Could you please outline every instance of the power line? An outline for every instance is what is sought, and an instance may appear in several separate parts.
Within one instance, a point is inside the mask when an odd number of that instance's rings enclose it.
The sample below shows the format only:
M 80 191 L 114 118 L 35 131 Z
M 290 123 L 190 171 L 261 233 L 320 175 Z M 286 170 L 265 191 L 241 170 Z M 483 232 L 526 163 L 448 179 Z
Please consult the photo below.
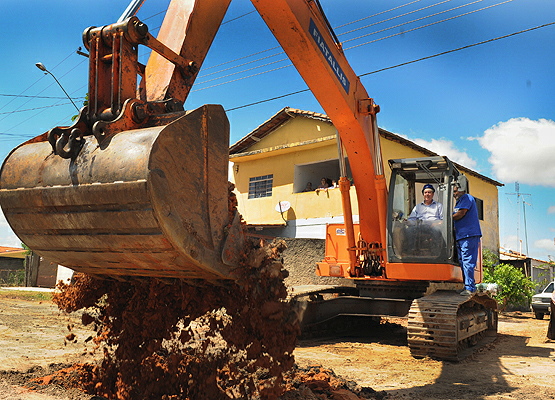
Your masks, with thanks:
M 427 27 L 454 19 L 493 7 L 515 1 L 513 0 L 506 0 L 506 1 L 492 5 L 445 19 L 421 26 L 413 28 L 409 30 L 401 32 L 357 45 L 346 48 L 343 50 L 348 50 L 365 45 L 373 43 Z M 382 32 L 414 22 L 460 8 L 468 5 L 475 4 L 484 0 L 478 0 L 428 16 L 420 18 L 377 31 L 341 42 L 343 43 Z M 199 91 L 234 82 L 256 76 L 266 73 L 275 71 L 277 69 L 272 69 L 267 71 L 224 82 L 206 87 L 193 90 L 194 91 Z M 284 53 L 283 51 L 272 55 L 260 58 L 232 67 L 201 76 L 201 78 L 205 76 L 217 74 L 224 71 L 229 70 L 243 66 L 272 57 Z M 217 80 L 251 70 L 261 68 L 268 65 L 277 63 L 278 61 L 262 65 L 230 74 L 204 81 L 197 82 L 197 86 L 209 82 Z M 452 0 L 447 0 L 442 2 L 434 4 L 432 6 L 446 2 Z M 418 9 L 417 11 L 431 7 L 431 6 Z M 244 58 L 251 57 L 249 56 L 245 56 Z M 287 65 L 292 67 L 292 64 Z
M 23 96 L 23 94 L 40 81 L 43 77 L 42 76 L 39 78 L 20 93 L 19 97 L 32 97 L 30 96 Z M 60 65 L 72 55 L 73 55 L 73 50 L 72 52 L 57 64 L 51 69 L 53 70 Z M 14 96 L 14 98 L 2 106 L 0 109 L 1 110 L 3 109 L 14 101 L 17 96 Z
M 232 76 L 252 70 L 262 68 L 285 60 L 287 59 L 281 59 L 279 60 L 247 69 L 242 69 L 241 71 L 210 79 L 203 81 L 196 81 L 197 86 L 210 82 Z M 231 67 L 225 68 L 221 70 L 207 74 L 202 74 L 199 78 L 204 78 L 211 75 L 215 75 L 227 71 L 270 58 L 285 53 L 282 51 L 277 53 Z M 358 30 L 394 19 L 442 4 L 452 0 L 445 0 L 440 2 L 406 13 L 372 24 L 346 32 L 342 33 L 342 35 Z M 354 21 L 339 26 L 338 28 L 346 26 L 359 21 L 363 20 L 392 11 L 415 3 L 421 0 L 416 0 Z M 254 56 L 255 55 L 279 48 L 279 45 L 270 49 L 265 50 L 249 55 L 233 60 L 209 67 L 203 69 L 203 71 Z M 420 20 L 431 16 L 428 16 L 400 24 L 393 27 L 377 31 L 351 39 L 344 41 L 344 43 L 374 34 Z M 262 74 L 260 73 L 256 73 L 242 78 L 220 83 L 220 84 L 198 89 L 196 90 L 202 90 L 248 78 Z M 254 9 L 253 11 L 243 14 L 225 22 L 231 22 L 238 19 L 255 12 Z M 442 12 L 441 13 L 449 11 L 484 0 L 479 0 Z M 158 13 L 146 18 L 146 20 L 163 13 L 164 11 Z M 374 41 L 359 45 L 359 46 L 375 42 Z M 418 27 L 411 30 L 421 29 L 423 27 Z M 265 72 L 271 72 L 277 69 L 272 69 Z M 20 107 L 24 106 L 27 103 L 23 103 Z M 347 49 L 358 47 L 354 46 Z M 435 22 L 438 23 L 446 20 Z M 506 2 L 513 1 L 514 0 L 509 0 Z M 441 14 L 440 13 L 436 13 L 435 15 Z M 380 41 L 386 38 L 381 38 Z M 43 98 L 38 96 L 37 96 L 37 98 Z M 32 96 L 27 96 L 32 98 Z
M 234 69 L 251 64 L 274 57 L 280 55 L 285 54 L 284 50 L 267 56 L 262 57 L 240 64 L 230 67 L 219 70 L 208 74 L 204 74 L 198 77 L 203 78 L 212 75 L 218 74 L 222 72 Z M 278 46 L 273 48 L 239 58 L 234 60 L 219 64 L 217 65 L 219 66 L 243 59 L 248 58 L 254 55 L 259 54 L 271 50 L 275 49 L 282 48 Z M 216 78 L 206 81 L 197 82 L 196 84 L 199 85 L 206 83 L 204 82 L 212 81 L 217 79 L 221 79 L 226 76 L 221 76 L 223 77 Z M 249 68 L 249 70 L 259 68 L 263 66 L 265 65 Z M 242 70 L 238 72 L 230 75 L 235 75 L 242 72 L 247 71 L 247 70 Z M 212 66 L 205 69 L 213 68 L 216 66 Z
M 555 25 L 555 22 L 551 22 L 545 24 L 522 30 L 490 39 L 463 46 L 453 49 L 405 62 L 358 75 L 362 77 L 401 67 L 418 62 L 460 51 L 488 43 L 518 35 L 554 25 Z M 249 107 L 294 95 L 311 91 L 309 89 L 305 89 L 296 91 L 251 103 L 231 108 L 224 110 L 227 112 Z M 0 136 L 10 135 L 17 136 L 17 134 L 10 134 L 7 132 L 1 132 Z M 273 69 L 275 70 L 287 67 L 287 65 L 279 68 Z
M 48 107 L 44 107 L 37 113 L 32 115 L 6 130 L 10 131 L 14 129 L 32 119 L 38 116 L 48 108 L 57 106 L 62 105 L 59 100 L 58 102 Z M 25 105 L 32 101 L 35 96 L 31 96 L 31 97 L 17 108 L 9 113 L 0 118 L 0 122 L 1 121 L 7 118 L 11 115 L 17 113 Z M 80 60 L 74 67 L 70 69 L 64 74 L 60 77 L 64 77 L 73 71 L 82 64 L 86 60 Z M 52 83 L 42 90 L 39 94 L 43 92 L 49 88 L 54 84 Z M 88 85 L 85 85 L 80 88 L 72 92 L 72 94 L 78 91 L 81 91 L 83 87 L 85 87 Z M 55 68 L 68 58 L 68 56 L 54 67 Z M 85 97 L 79 97 L 78 99 L 82 99 Z M 70 55 L 74 55 L 73 51 Z M 43 75 L 40 79 L 44 79 Z M 38 107 L 39 110 L 42 107 Z M 61 98 L 64 100 L 66 98 Z M 72 99 L 72 97 L 69 98 Z
M 198 77 L 202 78 L 217 74 L 254 63 L 286 53 L 283 51 L 253 60 L 240 64 L 213 72 L 207 74 L 203 74 Z M 280 59 L 280 60 L 251 68 L 242 70 L 241 71 L 204 81 L 196 82 L 196 85 L 201 85 L 212 81 L 239 74 L 251 70 L 256 69 L 282 61 L 286 60 L 288 59 Z M 203 68 L 203 71 L 244 59 L 272 50 L 281 48 L 278 46 L 267 49 L 242 57 L 212 66 L 211 67 Z M 414 12 L 422 10 L 452 0 L 445 0 L 445 1 L 413 11 Z M 380 13 L 374 14 L 374 16 L 402 7 L 400 6 Z M 350 23 L 353 23 L 373 16 L 369 16 Z M 411 4 L 422 0 L 417 0 L 404 5 Z M 353 30 L 340 34 L 342 35 L 355 31 Z M 347 26 L 349 23 L 340 26 Z M 256 76 L 254 75 L 249 75 L 248 77 Z M 411 13 L 407 13 L 400 16 L 406 15 Z M 381 23 L 386 21 L 382 21 L 375 24 Z M 357 30 L 365 27 L 354 29 Z M 228 81 L 221 84 L 229 83 Z M 398 18 L 398 16 L 390 19 Z M 276 70 L 274 69 L 270 71 Z
M 411 2 L 383 11 L 379 12 L 375 14 L 352 21 L 338 26 L 333 29 L 339 29 L 346 26 L 371 18 L 372 18 L 379 15 L 387 13 L 406 6 L 411 5 L 420 1 L 422 0 L 416 0 Z M 449 1 L 451 0 L 446 0 Z
M 36 95 L 34 96 L 21 96 L 29 98 L 28 100 L 19 105 L 16 109 L 10 112 L 5 114 L 0 120 L 2 121 L 11 115 L 19 110 L 24 106 L 34 99 L 39 97 L 40 93 L 42 93 L 55 84 L 51 82 L 51 84 L 47 86 Z M 75 65 L 75 66 L 70 69 L 64 74 L 60 78 L 64 77 L 73 71 L 82 64 L 86 60 L 82 60 Z M 34 116 L 30 116 L 29 118 L 14 126 L 8 129 L 8 131 L 22 124 L 30 119 L 34 118 Z M 54 69 L 71 56 L 75 53 L 73 52 L 63 60 L 57 64 L 53 69 Z M 43 74 L 36 82 L 32 84 L 29 88 L 35 84 L 39 81 L 44 78 Z M 9 101 L 10 104 L 15 98 Z M 22 92 L 23 94 L 27 89 Z
M 391 69 L 432 58 L 471 47 L 497 40 L 531 30 L 550 25 L 552 24 L 547 24 L 527 30 L 496 38 L 455 49 L 433 55 L 410 61 L 393 66 L 366 73 L 360 76 L 364 76 Z M 430 26 L 438 23 L 447 21 L 465 15 L 483 10 L 513 1 L 514 0 L 509 0 L 476 10 L 460 15 L 439 21 L 419 27 L 414 28 L 408 31 L 402 32 L 404 33 Z M 291 66 L 293 65 L 291 64 L 280 67 L 254 74 L 244 77 L 224 82 L 214 85 L 192 91 L 203 90 L 244 79 L 260 75 L 266 73 L 271 72 Z M 205 68 L 202 70 L 206 70 L 251 57 L 254 55 L 259 54 L 279 48 L 278 46 L 258 52 L 253 54 Z M 245 70 L 235 73 L 226 75 L 219 78 L 212 79 L 202 82 L 197 82 L 197 85 L 220 79 L 258 68 L 260 68 L 286 60 L 284 59 Z M 268 101 L 288 96 L 307 91 L 308 89 L 303 90 L 291 93 L 254 103 L 229 109 L 229 111 L 246 107 Z M 276 54 L 264 57 L 260 59 L 245 63 L 238 66 L 227 68 L 221 71 L 213 72 L 207 75 L 213 75 L 228 70 L 249 64 L 253 62 L 272 57 L 279 54 L 284 54 L 281 52 Z M 421 0 L 417 0 L 373 15 L 374 16 L 382 14 L 417 2 Z M 347 50 L 358 47 L 381 40 L 392 37 L 397 35 L 392 35 L 369 42 L 350 47 Z M 254 12 L 252 11 L 225 22 L 231 22 L 237 19 L 241 18 Z M 342 27 L 371 17 L 373 16 L 369 16 L 350 23 L 344 24 L 338 27 Z M 45 96 L 21 96 L 19 97 L 40 98 L 48 98 Z M 63 75 L 63 77 L 79 66 L 79 64 Z M 447 0 L 434 4 L 435 5 L 444 3 L 451 0 Z M 431 7 L 434 5 L 422 8 L 416 11 Z M 481 0 L 466 4 L 465 5 L 476 3 Z M 423 19 L 421 18 L 409 22 L 413 22 Z M 371 35 L 369 34 L 358 37 L 359 38 Z M 13 112 L 19 112 L 19 108 Z M 60 65 L 63 61 L 56 65 L 56 66 Z M 447 12 L 455 9 L 454 7 Z M 358 39 L 349 39 L 348 41 Z M 29 119 L 33 118 L 35 116 L 31 116 Z M 402 14 L 407 16 L 408 13 Z M 11 113 L 3 113 L 8 115 Z M 354 31 L 353 30 L 345 33 L 347 33 Z M 7 117 L 0 118 L 1 120 Z M 399 24 L 395 27 L 401 26 Z M 22 122 L 22 123 L 27 121 L 28 119 Z M 64 59 L 65 61 L 69 56 Z M 161 12 L 155 15 L 161 14 Z M 15 97 L 17 96 L 13 95 L 11 96 Z M 63 99 L 62 97 L 57 99 Z M 20 124 L 16 125 L 17 126 L 22 125 Z M 459 6 L 459 8 L 464 6 Z M 433 15 L 440 14 L 437 13 Z M 13 126 L 10 130 L 14 128 Z M 425 18 L 431 17 L 429 16 Z M 377 33 L 375 32 L 371 34 Z
M 507 0 L 504 2 L 486 7 L 482 9 L 472 11 L 468 13 L 463 14 L 446 19 L 438 21 L 403 32 L 380 38 L 372 41 L 357 45 L 345 49 L 343 50 L 348 50 L 365 45 L 390 38 L 404 33 L 420 29 L 453 19 L 475 12 L 506 3 L 513 1 L 514 0 Z M 235 79 L 228 81 L 223 82 L 213 85 L 202 88 L 195 89 L 190 92 L 194 92 L 204 90 L 238 81 L 271 72 L 288 67 L 292 66 L 294 65 L 290 63 L 290 64 L 280 67 Z M 199 84 L 224 78 L 225 77 L 238 74 L 244 72 L 245 70 L 241 71 L 218 78 L 211 79 L 211 80 L 199 83 Z M 265 66 L 276 63 L 284 60 L 280 60 L 275 62 L 266 64 L 256 67 L 248 69 L 251 70 L 264 67 Z M 475 3 L 483 0 L 476 0 Z M 468 3 L 465 5 L 472 4 L 472 3 Z M 389 28 L 382 30 L 381 31 L 389 29 Z M 371 35 L 369 34 L 364 36 Z
M 552 22 L 523 30 L 509 34 L 486 40 L 443 52 L 402 63 L 370 72 L 366 73 L 360 75 L 360 77 L 369 75 L 400 67 L 421 61 L 427 60 L 433 58 L 455 52 L 463 50 L 480 45 L 503 39 L 524 33 L 543 28 L 550 26 L 555 24 L 555 22 Z
M 44 99 L 53 99 L 58 100 L 63 99 L 67 99 L 67 97 L 47 96 L 27 95 L 17 94 L 19 95 L 13 94 L 4 94 L 0 93 L 0 97 L 12 97 L 23 98 Z M 71 99 L 78 100 L 83 98 L 85 97 L 75 97 Z M 6 114 L 4 113 L 0 113 L 1 114 Z
M 0 132 L 0 138 L 8 136 L 8 137 L 12 137 L 16 138 L 23 137 L 25 138 L 26 136 L 22 134 L 18 133 L 17 134 L 15 133 L 4 132 Z
M 221 26 L 239 19 L 244 17 L 255 12 L 257 10 L 252 10 L 254 11 L 251 11 L 233 18 L 226 21 L 222 22 L 220 26 Z M 142 19 L 143 22 L 160 14 L 168 12 L 165 10 L 146 18 Z M 149 28 L 149 32 L 152 34 L 153 32 L 158 31 L 161 27 L 161 25 L 154 28 Z M 150 54 L 150 51 L 146 51 L 145 53 L 139 55 L 139 59 L 145 56 Z
M 301 93 L 310 91 L 310 89 L 305 89 L 289 93 L 282 95 L 259 101 L 241 106 L 236 107 L 224 110 L 226 111 L 226 112 L 235 110 L 252 106 L 271 101 L 282 98 Z
M 373 26 L 399 18 L 427 9 L 431 8 L 435 6 L 443 4 L 453 0 L 445 0 L 440 2 L 415 10 L 402 14 L 383 20 L 367 25 L 344 32 L 340 35 L 344 35 Z M 408 23 L 413 22 L 412 20 Z M 482 1 L 484 0 L 480 0 L 478 1 Z
M 551 22 L 545 24 L 523 30 L 509 34 L 486 40 L 439 53 L 402 63 L 369 72 L 359 75 L 359 77 L 362 77 L 411 64 L 440 56 L 467 49 L 484 44 L 507 38 L 528 32 L 554 25 L 555 25 L 555 22 Z M 266 99 L 225 110 L 226 112 L 244 108 L 256 105 L 278 99 L 310 91 L 310 88 L 301 90 Z
M 0 142 L 19 141 L 25 141 L 29 139 L 29 135 L 21 134 L 15 134 L 17 135 L 1 132 L 0 133 Z
M 346 48 L 343 50 L 348 50 L 373 43 L 382 40 L 404 34 L 431 26 L 458 18 L 491 8 L 497 6 L 505 4 L 515 0 L 507 0 L 502 2 L 475 10 L 471 11 L 448 18 L 417 27 L 408 30 L 367 42 Z M 396 25 L 396 26 L 372 33 L 364 35 L 345 41 L 346 42 L 358 39 L 369 36 L 373 34 L 381 32 L 407 24 L 407 23 Z M 421 18 L 416 20 L 408 22 L 408 23 L 423 19 L 425 18 Z M 472 4 L 483 0 L 478 0 L 473 3 L 467 3 Z M 456 8 L 463 7 L 461 6 Z M 436 15 L 441 13 L 437 13 Z
M 155 17 L 159 15 L 167 12 L 167 10 L 163 10 L 159 12 L 152 15 L 148 17 L 143 18 L 141 19 L 143 22 Z
M 256 10 L 252 10 L 252 11 L 246 13 L 228 20 L 224 21 L 221 25 L 223 25 L 239 19 L 244 17 L 248 15 L 256 12 Z
M 208 67 L 203 68 L 198 78 L 203 78 L 207 76 L 214 75 L 226 71 L 267 59 L 281 54 L 285 54 L 284 50 L 268 56 L 263 57 L 244 63 L 206 74 L 202 73 L 207 70 L 242 60 L 269 51 L 282 48 L 279 45 L 271 48 L 254 53 L 245 56 Z M 370 18 L 407 6 L 422 0 L 416 0 L 411 2 L 362 18 L 346 23 L 333 29 L 336 29 Z M 390 20 L 437 5 L 447 2 L 452 0 L 445 0 L 438 3 L 395 17 L 388 19 Z M 341 33 L 339 36 L 342 36 L 355 30 Z M 209 81 L 204 81 L 195 83 L 199 85 Z M 386 20 L 375 23 L 378 24 L 387 21 Z M 356 30 L 364 28 L 364 27 L 356 29 Z M 232 75 L 238 74 L 236 72 Z M 260 68 L 260 66 L 254 68 Z M 249 14 L 248 13 L 241 16 Z M 221 79 L 222 77 L 216 79 Z
M 191 90 L 191 92 L 194 92 L 208 89 L 226 84 L 249 78 L 256 76 L 262 75 L 267 73 L 272 72 L 289 67 L 293 66 L 293 64 L 288 64 L 283 66 L 253 74 L 243 77 L 224 82 L 210 86 L 194 90 Z
M 281 48 L 280 46 L 277 46 L 257 52 L 235 59 L 218 64 L 209 67 L 203 68 L 203 70 L 207 70 L 220 66 L 228 64 L 233 62 L 242 60 L 265 52 Z M 274 56 L 278 54 L 282 54 L 284 52 L 282 52 L 274 54 Z M 270 56 L 266 57 L 263 58 L 265 58 L 272 57 Z
M 67 102 L 65 103 L 59 103 L 51 105 L 38 107 L 27 109 L 13 111 L 7 112 L 0 112 L 0 115 L 7 114 L 11 114 L 15 113 L 32 111 L 41 109 L 45 109 L 65 105 L 72 104 Z M 65 97 L 61 99 L 66 99 Z
M 226 24 L 228 23 L 239 19 L 255 12 L 257 11 L 255 10 L 253 10 L 251 11 L 238 16 L 225 21 L 220 24 L 222 25 Z M 167 10 L 164 10 L 145 18 L 141 18 L 141 19 L 143 22 L 155 17 L 159 15 L 167 12 Z M 159 29 L 160 27 L 156 28 L 153 29 Z M 419 1 L 421 0 L 416 0 Z
M 212 75 L 216 74 L 243 66 L 250 64 L 254 62 L 274 57 L 281 54 L 286 54 L 284 53 L 286 52 L 282 51 L 278 53 L 277 53 L 267 56 L 259 58 L 255 60 L 244 63 L 231 67 L 226 68 L 218 71 L 202 75 L 202 78 Z M 278 47 L 273 47 L 275 48 L 265 50 L 260 52 L 243 57 L 242 58 L 233 60 L 233 61 L 229 61 L 224 63 L 218 64 L 218 66 L 233 62 L 234 61 L 237 61 L 241 59 L 250 57 L 256 54 L 259 54 L 273 49 L 280 48 Z M 216 67 L 217 66 L 213 66 L 208 68 L 207 69 Z M 203 83 L 205 82 L 201 82 L 199 83 Z M 199 84 L 198 81 L 197 84 Z
M 281 59 L 264 64 L 253 67 L 252 68 L 244 69 L 240 71 L 232 73 L 215 78 L 214 78 L 197 83 L 199 84 L 203 84 L 228 77 L 243 73 L 260 68 L 279 63 L 280 62 L 289 60 L 290 59 L 286 57 Z M 229 83 L 234 81 L 228 81 L 224 83 Z M 209 87 L 206 87 L 202 89 L 206 89 Z M 262 73 L 265 73 L 269 71 L 266 71 Z
M 206 74 L 203 73 L 210 69 L 225 65 L 261 54 L 276 49 L 281 49 L 280 45 L 270 48 L 228 61 L 208 67 L 203 67 L 198 78 L 203 78 L 207 76 L 216 74 L 243 66 L 282 54 L 286 53 L 282 51 L 277 53 L 244 63 Z M 422 0 L 416 0 L 384 11 L 340 25 L 333 29 L 338 29 L 345 26 L 370 18 L 416 3 Z M 452 0 L 445 0 L 432 6 L 444 3 Z M 196 82 L 197 86 L 205 82 Z M 338 35 L 340 36 L 350 32 L 350 31 Z M 226 22 L 230 22 L 238 18 L 235 18 Z M 241 15 L 240 17 L 250 14 L 251 13 Z M 419 9 L 418 11 L 423 9 Z

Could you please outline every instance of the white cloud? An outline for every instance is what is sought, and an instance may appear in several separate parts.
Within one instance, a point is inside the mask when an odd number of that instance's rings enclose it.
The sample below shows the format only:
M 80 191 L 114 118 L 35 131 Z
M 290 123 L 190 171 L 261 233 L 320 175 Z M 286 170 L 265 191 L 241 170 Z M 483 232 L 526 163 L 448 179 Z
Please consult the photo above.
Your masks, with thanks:
M 500 239 L 501 243 L 500 247 L 506 251 L 511 250 L 517 252 L 526 253 L 526 244 L 521 237 L 520 242 L 516 235 L 508 235 Z M 536 249 L 540 249 L 545 251 L 544 256 L 540 257 L 545 259 L 545 253 L 555 255 L 555 244 L 554 239 L 539 239 L 529 244 Z M 530 247 L 530 254 L 534 257 L 538 257 L 533 255 L 534 253 L 533 249 Z M 538 250 L 535 253 L 538 254 Z
M 518 239 L 516 235 L 508 235 L 502 238 L 501 239 L 501 247 L 507 250 L 520 251 L 520 247 Z
M 550 252 L 555 252 L 555 243 L 553 239 L 541 239 L 534 242 L 534 247 L 538 248 L 543 249 Z
M 480 145 L 491 153 L 489 160 L 492 166 L 493 171 L 497 179 L 504 182 L 514 182 L 551 187 L 555 187 L 555 121 L 545 119 L 533 120 L 526 118 L 514 118 L 505 122 L 501 122 L 485 131 L 484 136 L 478 139 Z
M 0 211 L 0 246 L 13 247 L 21 247 L 21 240 L 14 234 L 6 220 L 4 214 Z
M 3 213 L 4 212 L 0 212 L 0 229 L 5 228 L 9 228 L 9 225 Z
M 456 148 L 455 144 L 451 141 L 443 139 L 433 139 L 429 141 L 421 139 L 412 139 L 412 141 L 419 145 L 428 149 L 442 156 L 446 156 L 453 161 L 462 165 L 468 168 L 475 169 L 477 164 L 477 162 L 473 159 L 466 153 Z
M 20 239 L 16 236 L 13 234 L 2 232 L 0 232 L 0 246 L 21 248 L 22 247 L 22 243 Z
M 555 206 L 550 206 L 547 211 L 549 215 L 550 214 L 554 214 L 555 212 Z

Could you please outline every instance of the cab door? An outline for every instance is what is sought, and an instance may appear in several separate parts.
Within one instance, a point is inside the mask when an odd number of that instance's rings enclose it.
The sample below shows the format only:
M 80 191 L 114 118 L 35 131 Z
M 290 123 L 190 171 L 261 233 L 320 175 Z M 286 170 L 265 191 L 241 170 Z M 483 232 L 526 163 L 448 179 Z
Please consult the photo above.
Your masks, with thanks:
M 389 160 L 392 172 L 389 190 L 387 239 L 388 257 L 389 263 L 448 264 L 456 264 L 456 253 L 454 245 L 452 213 L 453 207 L 453 183 L 459 173 L 450 160 L 445 157 L 430 157 L 426 158 Z M 416 209 L 417 205 L 423 202 L 423 186 L 429 184 L 435 189 L 433 209 L 442 211 L 417 216 L 416 210 L 425 209 L 423 205 Z

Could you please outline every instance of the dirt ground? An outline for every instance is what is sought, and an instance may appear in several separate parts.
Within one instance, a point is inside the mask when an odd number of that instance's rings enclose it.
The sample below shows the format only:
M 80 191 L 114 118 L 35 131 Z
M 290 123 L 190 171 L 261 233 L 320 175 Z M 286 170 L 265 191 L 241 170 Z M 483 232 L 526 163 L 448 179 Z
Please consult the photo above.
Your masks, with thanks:
M 324 340 L 305 341 L 300 343 L 295 351 L 296 362 L 300 365 L 320 363 L 344 378 L 355 380 L 360 386 L 368 386 L 377 391 L 386 391 L 388 399 L 481 399 L 485 400 L 518 399 L 555 399 L 555 342 L 546 338 L 547 322 L 534 319 L 532 313 L 505 313 L 500 316 L 497 340 L 460 363 L 444 362 L 427 359 L 413 359 L 406 344 L 406 321 L 401 319 L 391 320 L 400 324 L 383 323 L 368 334 Z
M 67 364 L 91 362 L 99 355 L 91 355 L 93 348 L 92 342 L 88 338 L 94 336 L 95 332 L 82 326 L 80 313 L 66 314 L 59 311 L 57 306 L 50 301 L 26 300 L 11 297 L 18 297 L 19 293 L 5 294 L 3 290 L 0 299 L 0 400 L 16 400 L 23 399 L 27 400 L 72 399 L 90 399 L 91 395 L 84 395 L 77 391 L 67 391 L 55 387 L 49 388 L 41 393 L 37 393 L 23 387 L 31 378 L 44 376 L 60 368 L 60 364 Z
M 546 339 L 547 320 L 536 320 L 531 313 L 507 313 L 500 316 L 498 340 L 461 363 L 442 362 L 429 359 L 415 359 L 411 357 L 406 342 L 405 319 L 395 319 L 378 324 L 367 321 L 354 327 L 352 334 L 331 338 L 319 338 L 300 341 L 295 351 L 296 363 L 302 367 L 319 365 L 332 370 L 341 377 L 383 393 L 385 399 L 555 399 L 555 342 Z M 87 339 L 95 332 L 80 325 L 80 312 L 69 315 L 63 314 L 49 301 L 13 299 L 1 296 L 0 301 L 0 400 L 89 400 L 94 398 L 75 389 L 69 390 L 53 385 L 37 390 L 26 389 L 33 377 L 42 377 L 68 364 L 94 361 L 93 346 Z

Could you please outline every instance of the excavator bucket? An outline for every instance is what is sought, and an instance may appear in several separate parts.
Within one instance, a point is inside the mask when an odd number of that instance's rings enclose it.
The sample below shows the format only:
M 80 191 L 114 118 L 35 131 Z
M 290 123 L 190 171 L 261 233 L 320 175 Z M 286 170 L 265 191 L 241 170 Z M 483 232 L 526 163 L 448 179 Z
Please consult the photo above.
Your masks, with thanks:
M 75 159 L 65 159 L 55 155 L 49 142 L 36 138 L 15 148 L 4 162 L 0 176 L 0 202 L 6 218 L 13 230 L 26 245 L 44 258 L 79 271 L 95 275 L 164 277 L 208 280 L 233 279 L 237 256 L 228 253 L 224 261 L 221 256 L 225 248 L 241 248 L 229 243 L 240 240 L 240 217 L 228 210 L 228 165 L 229 123 L 221 106 L 207 105 L 186 113 L 165 125 L 125 131 L 112 135 L 99 145 L 94 136 L 86 136 L 82 147 Z

